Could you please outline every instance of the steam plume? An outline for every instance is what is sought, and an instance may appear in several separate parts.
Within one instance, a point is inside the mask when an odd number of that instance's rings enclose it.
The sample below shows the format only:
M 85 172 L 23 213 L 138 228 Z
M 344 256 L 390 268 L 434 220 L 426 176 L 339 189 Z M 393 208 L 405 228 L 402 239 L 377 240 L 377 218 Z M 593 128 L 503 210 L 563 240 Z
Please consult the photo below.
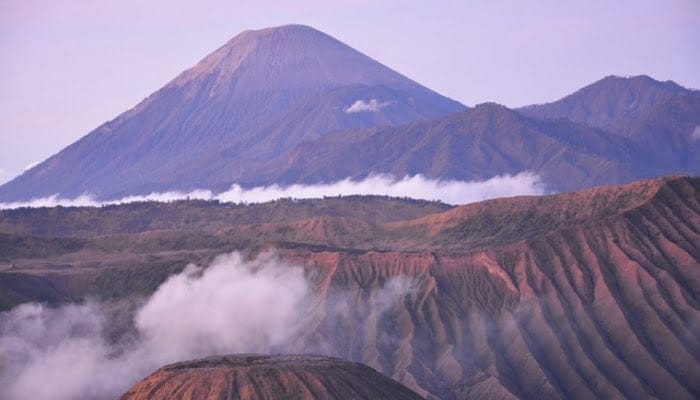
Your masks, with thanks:
M 30 399 L 42 400 L 95 399 L 114 399 L 146 374 L 167 363 L 217 354 L 253 352 L 259 353 L 288 352 L 312 310 L 314 299 L 302 267 L 283 262 L 273 254 L 263 254 L 248 262 L 238 252 L 217 257 L 207 269 L 190 264 L 183 272 L 166 280 L 137 312 L 134 318 L 136 336 L 108 342 L 103 333 L 108 319 L 100 304 L 94 301 L 79 305 L 71 304 L 54 309 L 35 303 L 24 304 L 0 315 L 0 386 L 5 400 Z M 406 279 L 396 278 L 385 283 L 384 287 L 371 293 L 381 314 L 408 293 L 410 284 Z M 339 293 L 331 296 L 338 299 L 348 295 Z M 340 299 L 341 303 L 348 304 L 350 299 Z M 332 312 L 326 318 L 338 318 Z

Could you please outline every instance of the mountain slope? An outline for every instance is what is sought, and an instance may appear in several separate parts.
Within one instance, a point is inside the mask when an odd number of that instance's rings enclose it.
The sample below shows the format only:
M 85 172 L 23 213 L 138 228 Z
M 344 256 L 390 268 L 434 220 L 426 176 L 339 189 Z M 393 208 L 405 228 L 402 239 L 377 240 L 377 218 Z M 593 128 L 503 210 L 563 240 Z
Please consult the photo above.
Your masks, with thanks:
M 672 96 L 652 107 L 639 118 L 621 123 L 618 132 L 628 137 L 641 148 L 646 150 L 639 159 L 642 163 L 642 170 L 651 176 L 666 173 L 672 169 L 679 173 L 697 174 L 700 170 L 700 118 L 700 91 Z
M 265 183 L 334 181 L 348 177 L 360 178 L 372 173 L 389 173 L 399 177 L 421 173 L 433 178 L 445 178 L 469 180 L 489 178 L 497 174 L 512 174 L 527 170 L 538 173 L 553 190 L 578 190 L 596 185 L 621 183 L 673 173 L 698 174 L 700 168 L 700 92 L 686 89 L 671 82 L 659 82 L 647 77 L 624 78 L 608 77 L 556 102 L 514 110 L 488 103 L 434 120 L 415 122 L 400 126 L 375 128 L 359 131 L 341 132 L 302 143 L 259 169 Z
M 216 224 L 198 224 L 205 230 L 193 233 L 185 227 L 121 234 L 106 224 L 90 223 L 103 228 L 78 241 L 36 239 L 12 242 L 25 246 L 4 262 L 15 266 L 0 272 L 0 287 L 16 288 L 0 301 L 7 308 L 20 299 L 58 302 L 89 297 L 127 301 L 153 292 L 167 277 L 193 262 L 203 266 L 217 254 L 241 248 L 253 257 L 265 248 L 274 247 L 281 258 L 304 267 L 320 303 L 304 320 L 304 329 L 289 351 L 296 353 L 312 351 L 364 363 L 430 399 L 528 399 L 659 398 L 692 399 L 700 396 L 700 341 L 700 182 L 698 178 L 670 177 L 571 193 L 492 200 L 454 208 L 414 219 L 371 224 L 371 216 L 345 214 L 341 219 L 328 216 L 321 200 L 315 203 L 318 213 L 299 220 L 278 217 L 268 220 L 229 222 L 227 230 Z M 113 209 L 5 210 L 0 215 L 15 215 L 2 229 L 7 233 L 13 225 L 21 237 L 22 225 L 36 214 L 53 226 L 52 218 L 77 224 L 112 217 Z M 416 288 L 388 307 L 372 298 L 391 277 L 410 278 Z M 334 312 L 332 299 L 340 292 L 350 301 L 342 313 Z M 43 232 L 44 237 L 61 236 L 61 230 Z M 139 205 L 116 206 L 123 212 Z M 77 229 L 68 227 L 62 233 L 69 236 Z M 253 240 L 245 243 L 238 241 L 242 236 Z
M 625 139 L 588 126 L 566 121 L 546 121 L 530 118 L 496 104 L 483 104 L 463 112 L 450 115 L 434 121 L 421 122 L 395 127 L 377 128 L 360 132 L 344 132 L 329 135 L 316 141 L 302 143 L 289 153 L 268 164 L 260 173 L 270 182 L 304 182 L 333 181 L 349 177 L 360 178 L 372 173 L 388 173 L 398 176 L 412 175 L 420 173 L 432 178 L 447 178 L 465 180 L 486 179 L 498 174 L 514 174 L 526 170 L 538 173 L 551 188 L 571 190 L 602 183 L 619 183 L 633 179 L 638 153 L 635 146 Z
M 306 26 L 288 25 L 275 28 L 243 32 L 127 112 L 99 127 L 72 145 L 0 188 L 0 200 L 40 197 L 57 193 L 65 197 L 72 197 L 87 192 L 102 198 L 117 197 L 126 193 L 143 193 L 201 187 L 226 188 L 234 182 L 254 182 L 254 171 L 250 170 L 252 161 L 266 160 L 304 140 L 318 138 L 332 131 L 381 125 L 391 125 L 433 118 L 464 109 L 461 105 L 425 88 L 325 34 Z
M 608 76 L 581 89 L 559 100 L 549 103 L 529 106 L 519 109 L 523 113 L 541 118 L 552 119 L 564 118 L 577 122 L 581 122 L 595 127 L 614 130 L 623 123 L 640 117 L 659 104 L 676 95 L 697 92 L 686 89 L 672 81 L 661 82 L 646 76 L 624 77 Z
M 394 221 L 408 220 L 448 210 L 454 207 L 443 203 L 419 200 L 393 198 L 381 196 L 344 196 L 319 199 L 307 199 L 299 200 L 283 199 L 266 203 L 245 205 L 241 204 L 220 203 L 216 201 L 180 201 L 167 203 L 147 202 L 92 208 L 72 207 L 0 210 L 0 232 L 16 235 L 46 237 L 69 237 L 73 238 L 170 230 L 179 231 L 194 230 L 217 231 L 237 226 L 269 224 L 292 224 L 310 219 L 327 217 L 337 219 L 350 219 L 381 224 Z
M 645 76 L 628 78 L 606 77 L 556 102 L 513 110 L 489 103 L 470 109 L 429 90 L 326 35 L 306 26 L 293 25 L 243 32 L 133 108 L 12 181 L 0 187 L 0 202 L 18 201 L 58 194 L 66 198 L 88 193 L 103 199 L 174 190 L 208 189 L 222 192 L 235 182 L 245 187 L 273 184 L 316 183 L 363 177 L 373 173 L 389 173 L 399 177 L 421 173 L 433 178 L 480 179 L 527 170 L 539 173 L 552 190 L 576 190 L 602 184 L 611 184 L 675 173 L 700 173 L 700 93 L 669 82 L 660 82 Z
M 700 151 L 700 91 L 683 88 L 672 81 L 660 82 L 646 76 L 623 78 L 611 76 L 594 83 L 560 100 L 551 103 L 526 107 L 518 110 L 524 114 L 539 118 L 556 120 L 565 119 L 604 129 L 611 134 L 627 138 L 641 151 L 636 154 L 637 166 L 635 178 L 649 177 L 672 173 L 696 174 L 700 172 L 700 159 L 697 155 Z
M 249 400 L 304 399 L 354 399 L 421 400 L 420 396 L 403 386 L 393 381 L 364 365 L 321 356 L 282 356 L 232 355 L 182 362 L 163 367 L 138 383 L 122 396 L 120 400 L 166 400 L 232 399 Z

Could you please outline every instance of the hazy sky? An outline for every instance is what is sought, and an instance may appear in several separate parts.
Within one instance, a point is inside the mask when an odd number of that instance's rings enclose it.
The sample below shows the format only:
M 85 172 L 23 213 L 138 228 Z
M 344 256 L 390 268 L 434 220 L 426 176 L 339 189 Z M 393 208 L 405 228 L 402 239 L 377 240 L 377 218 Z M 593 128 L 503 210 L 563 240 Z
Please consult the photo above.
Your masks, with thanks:
M 292 23 L 308 24 L 329 34 L 438 92 L 469 105 L 491 100 L 511 106 L 554 100 L 604 76 L 647 74 L 659 80 L 671 79 L 687 87 L 700 88 L 700 0 L 607 0 L 563 1 L 559 0 L 461 1 L 302 0 L 279 2 L 264 1 L 92 0 L 0 0 L 0 183 L 21 172 L 27 165 L 44 159 L 129 108 L 242 30 Z

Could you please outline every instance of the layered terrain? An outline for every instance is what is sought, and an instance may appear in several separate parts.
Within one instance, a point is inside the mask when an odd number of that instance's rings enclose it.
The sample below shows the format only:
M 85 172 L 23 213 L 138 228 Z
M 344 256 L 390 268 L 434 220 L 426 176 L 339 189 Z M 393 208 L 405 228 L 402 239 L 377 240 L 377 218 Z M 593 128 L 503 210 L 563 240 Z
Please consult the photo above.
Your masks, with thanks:
M 284 158 L 270 163 L 258 172 L 271 182 L 301 182 L 334 181 L 348 176 L 358 178 L 379 172 L 400 176 L 423 174 L 429 177 L 468 180 L 485 179 L 496 174 L 515 173 L 526 170 L 538 173 L 549 186 L 557 190 L 574 190 L 603 184 L 622 183 L 641 178 L 673 173 L 698 173 L 700 169 L 700 142 L 694 132 L 700 125 L 700 92 L 686 89 L 672 82 L 659 82 L 645 76 L 628 78 L 607 77 L 555 102 L 512 110 L 498 104 L 486 103 L 467 110 L 430 121 L 422 121 L 395 127 L 380 127 L 357 132 L 343 132 L 300 143 Z
M 334 358 L 315 356 L 273 356 L 235 355 L 212 357 L 206 359 L 182 362 L 163 367 L 138 383 L 122 396 L 120 400 L 156 400 L 165 399 L 180 400 L 213 399 L 266 400 L 283 399 L 376 399 L 399 400 L 421 400 L 418 395 L 367 366 Z
M 241 33 L 128 111 L 107 122 L 53 156 L 0 187 L 0 202 L 8 203 L 52 196 L 74 198 L 84 194 L 103 200 L 160 192 L 204 189 L 222 193 L 235 183 L 247 189 L 255 186 L 325 183 L 383 173 L 399 178 L 419 174 L 435 179 L 483 180 L 499 175 L 528 171 L 540 175 L 553 191 L 578 190 L 596 185 L 621 183 L 673 173 L 700 174 L 700 92 L 670 82 L 660 82 L 646 76 L 605 78 L 555 102 L 514 109 L 488 103 L 469 108 L 428 89 L 312 27 L 289 25 Z
M 536 172 L 549 187 L 559 190 L 594 186 L 598 184 L 630 181 L 639 176 L 640 147 L 626 139 L 586 125 L 565 120 L 549 121 L 525 116 L 498 104 L 482 104 L 468 110 L 431 121 L 418 122 L 407 125 L 371 129 L 359 132 L 339 132 L 314 141 L 306 141 L 295 147 L 286 158 L 273 161 L 258 172 L 270 182 L 332 182 L 348 177 L 359 179 L 375 173 L 383 173 L 401 177 L 422 174 L 433 179 L 482 180 L 501 174 L 515 174 L 526 170 Z
M 97 296 L 128 315 L 132 301 L 152 293 L 167 277 L 182 270 L 189 262 L 204 266 L 218 254 L 238 250 L 250 258 L 273 249 L 280 259 L 303 267 L 315 300 L 288 349 L 290 353 L 320 353 L 366 364 L 427 398 L 456 399 L 526 399 L 659 398 L 692 399 L 700 396 L 700 331 L 700 179 L 678 176 L 547 196 L 498 199 L 457 207 L 401 199 L 348 197 L 296 202 L 289 200 L 254 206 L 237 206 L 207 202 L 148 203 L 92 208 L 21 209 L 0 211 L 2 270 L 0 274 L 0 305 L 6 310 L 26 300 L 60 304 Z M 410 281 L 412 289 L 387 304 L 377 299 L 386 283 L 397 276 Z M 345 300 L 339 313 L 336 298 L 340 292 Z M 115 331 L 130 329 L 116 324 Z

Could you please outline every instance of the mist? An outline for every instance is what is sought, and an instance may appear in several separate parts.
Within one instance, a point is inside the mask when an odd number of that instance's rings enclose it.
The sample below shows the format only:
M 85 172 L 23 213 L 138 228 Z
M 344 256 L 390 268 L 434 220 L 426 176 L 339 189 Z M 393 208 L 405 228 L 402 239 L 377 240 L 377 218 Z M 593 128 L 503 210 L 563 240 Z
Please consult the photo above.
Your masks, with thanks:
M 349 114 L 353 113 L 362 112 L 376 112 L 390 104 L 390 102 L 381 102 L 376 99 L 372 99 L 367 102 L 360 99 L 355 102 L 345 109 L 345 112 Z
M 214 193 L 209 190 L 196 190 L 188 192 L 173 191 L 153 193 L 141 196 L 130 196 L 115 200 L 99 200 L 89 194 L 85 194 L 69 200 L 56 195 L 23 202 L 0 203 L 0 209 L 12 209 L 24 207 L 85 206 L 98 206 L 145 201 L 157 201 L 164 202 L 188 199 L 213 200 L 237 203 L 259 203 L 284 198 L 294 198 L 301 199 L 343 195 L 383 195 L 428 200 L 437 200 L 450 204 L 465 204 L 495 198 L 522 195 L 540 195 L 546 193 L 546 186 L 539 175 L 529 172 L 522 172 L 515 175 L 499 175 L 483 181 L 469 181 L 429 179 L 419 174 L 398 179 L 388 175 L 372 175 L 360 181 L 347 179 L 327 184 L 296 184 L 287 186 L 273 185 L 246 189 L 234 183 L 228 191 Z
M 22 304 L 9 311 L 0 314 L 0 384 L 6 399 L 114 399 L 150 372 L 168 363 L 218 354 L 245 353 L 288 353 L 317 303 L 303 267 L 282 261 L 274 253 L 264 253 L 252 260 L 247 260 L 239 253 L 220 255 L 207 267 L 188 265 L 183 272 L 167 279 L 139 308 L 133 318 L 136 333 L 109 340 L 104 335 L 109 315 L 97 300 L 54 308 L 35 303 Z M 380 289 L 371 291 L 371 301 L 376 304 L 373 319 L 378 317 L 411 291 L 411 281 L 402 276 L 387 281 Z M 330 293 L 324 316 L 328 324 L 339 318 L 351 302 L 347 293 Z

